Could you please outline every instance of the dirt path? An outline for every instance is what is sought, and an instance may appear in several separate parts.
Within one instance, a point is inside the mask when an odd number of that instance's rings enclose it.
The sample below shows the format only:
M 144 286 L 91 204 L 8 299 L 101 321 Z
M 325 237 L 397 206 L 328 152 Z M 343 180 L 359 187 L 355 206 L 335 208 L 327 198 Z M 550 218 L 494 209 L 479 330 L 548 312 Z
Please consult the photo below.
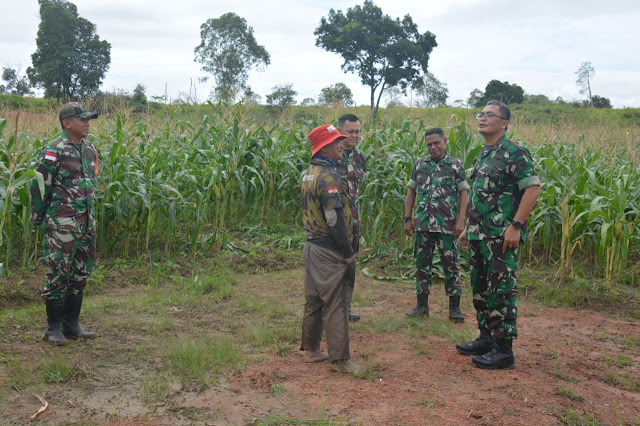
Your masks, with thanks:
M 136 347 L 121 353 L 111 353 L 107 336 L 85 344 L 76 363 L 83 366 L 69 382 L 46 385 L 41 391 L 51 406 L 37 420 L 44 424 L 202 424 L 279 424 L 290 423 L 387 425 L 456 424 L 640 424 L 640 321 L 617 318 L 606 313 L 540 307 L 525 300 L 519 301 L 521 336 L 514 345 L 517 369 L 510 371 L 485 371 L 472 366 L 470 358 L 457 354 L 452 339 L 438 336 L 453 332 L 471 336 L 475 321 L 469 317 L 471 304 L 467 297 L 462 305 L 468 317 L 465 324 L 450 327 L 445 319 L 446 303 L 441 287 L 434 288 L 430 328 L 421 328 L 420 322 L 406 320 L 403 313 L 414 305 L 413 297 L 405 284 L 381 285 L 359 274 L 357 285 L 369 302 L 358 308 L 364 319 L 352 327 L 351 348 L 353 360 L 368 367 L 368 378 L 358 378 L 333 372 L 327 363 L 304 364 L 299 351 L 293 349 L 285 356 L 271 355 L 249 364 L 241 371 L 221 376 L 216 385 L 199 388 L 170 381 L 166 400 L 152 404 L 144 403 L 140 382 L 145 372 L 161 363 L 158 359 L 148 358 L 140 348 L 145 346 L 145 331 L 127 330 L 120 337 Z M 26 424 L 41 404 L 32 394 L 17 386 L 7 392 L 0 402 L 1 424 Z M 43 353 L 40 330 L 26 330 L 22 339 L 15 339 L 5 333 L 0 345 L 4 357 L 40 357 Z M 238 286 L 251 286 L 266 295 L 272 283 L 277 282 L 286 287 L 297 288 L 302 275 L 290 271 L 266 274 Z M 301 302 L 294 291 L 289 302 L 297 312 Z M 121 289 L 122 297 L 130 297 L 130 289 Z M 216 313 L 210 318 L 197 318 L 200 322 L 214 321 Z

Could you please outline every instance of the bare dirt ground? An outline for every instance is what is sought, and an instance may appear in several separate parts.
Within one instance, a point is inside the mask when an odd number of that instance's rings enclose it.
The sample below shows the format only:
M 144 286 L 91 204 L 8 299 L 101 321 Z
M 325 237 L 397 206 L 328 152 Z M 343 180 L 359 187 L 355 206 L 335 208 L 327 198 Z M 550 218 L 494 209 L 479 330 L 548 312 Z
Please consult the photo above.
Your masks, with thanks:
M 514 345 L 517 369 L 509 371 L 485 371 L 472 366 L 470 358 L 455 352 L 455 340 L 476 334 L 469 293 L 463 295 L 463 308 L 468 320 L 461 325 L 448 325 L 446 300 L 441 286 L 434 286 L 431 304 L 431 319 L 407 320 L 404 313 L 416 303 L 409 283 L 382 284 L 359 274 L 355 291 L 363 296 L 356 310 L 364 319 L 352 325 L 351 350 L 353 360 L 367 367 L 368 374 L 362 378 L 334 372 L 328 363 L 305 364 L 294 341 L 285 355 L 259 353 L 244 368 L 220 374 L 216 383 L 205 387 L 171 380 L 165 399 L 148 403 L 142 396 L 142 382 L 150 370 L 164 364 L 152 349 L 163 344 L 162 335 L 145 333 L 145 327 L 119 329 L 97 319 L 110 315 L 109 308 L 87 314 L 87 322 L 100 333 L 98 339 L 55 348 L 42 343 L 42 328 L 23 329 L 7 321 L 0 343 L 2 383 L 14 383 L 2 392 L 0 424 L 116 424 L 120 425 L 245 424 L 338 424 L 393 425 L 505 424 L 518 425 L 567 424 L 640 424 L 640 321 L 603 312 L 542 307 L 523 298 L 519 299 L 519 337 Z M 170 334 L 206 335 L 208 328 L 233 333 L 233 321 L 243 321 L 233 306 L 235 295 L 249 291 L 268 299 L 274 285 L 291 291 L 280 303 L 289 304 L 297 317 L 301 317 L 302 297 L 302 269 L 272 272 L 237 281 L 232 298 L 215 305 L 208 314 L 192 317 L 186 308 L 177 314 Z M 5 377 L 15 364 L 29 359 L 32 365 L 55 352 L 74 361 L 78 367 L 67 381 L 20 388 L 18 380 Z M 108 292 L 92 296 L 91 308 L 97 311 L 102 304 L 139 296 L 143 288 L 113 285 Z M 29 420 L 42 404 L 34 394 L 42 395 L 50 406 L 34 420 Z

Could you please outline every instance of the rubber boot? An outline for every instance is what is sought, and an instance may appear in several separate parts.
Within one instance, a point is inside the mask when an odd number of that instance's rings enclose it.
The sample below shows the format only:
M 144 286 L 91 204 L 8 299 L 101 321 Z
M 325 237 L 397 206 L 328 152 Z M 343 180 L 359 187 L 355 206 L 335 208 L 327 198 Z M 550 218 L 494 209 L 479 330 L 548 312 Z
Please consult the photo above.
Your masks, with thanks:
M 417 294 L 417 300 L 418 304 L 410 311 L 406 315 L 410 317 L 429 317 L 428 298 L 428 294 L 424 292 Z
M 83 300 L 83 293 L 73 295 L 67 295 L 66 301 L 64 305 L 64 310 L 63 333 L 68 338 L 80 338 L 87 339 L 94 338 L 96 334 L 95 332 L 87 332 L 83 330 L 79 324 L 79 318 Z
M 67 340 L 63 334 L 62 330 L 65 304 L 65 299 L 45 299 L 48 329 L 45 333 L 44 340 L 52 344 L 60 346 L 66 344 Z
M 466 355 L 483 355 L 491 351 L 497 347 L 495 338 L 493 337 L 488 329 L 482 329 L 480 336 L 476 340 L 466 344 L 462 344 L 456 345 L 456 350 L 460 353 Z
M 450 296 L 449 303 L 449 319 L 454 322 L 458 322 L 460 323 L 464 322 L 465 317 L 463 313 L 461 312 L 460 307 L 460 295 Z
M 512 339 L 497 339 L 497 347 L 493 349 L 489 352 L 483 355 L 473 356 L 472 363 L 476 366 L 485 369 L 515 369 L 515 361 L 512 349 Z

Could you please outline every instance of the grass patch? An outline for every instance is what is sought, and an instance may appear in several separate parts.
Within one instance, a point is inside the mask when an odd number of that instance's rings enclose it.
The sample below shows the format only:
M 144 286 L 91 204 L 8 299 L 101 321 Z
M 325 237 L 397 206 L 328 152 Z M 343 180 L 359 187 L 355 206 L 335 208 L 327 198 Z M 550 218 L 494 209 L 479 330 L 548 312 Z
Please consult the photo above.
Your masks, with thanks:
M 640 390 L 640 383 L 638 379 L 632 376 L 628 373 L 622 374 L 617 374 L 613 372 L 606 372 L 601 378 L 602 381 L 608 384 L 623 390 L 631 391 L 636 392 Z
M 287 394 L 290 392 L 290 388 L 289 390 L 285 385 L 279 383 L 271 384 L 270 391 L 274 396 L 279 397 L 282 395 Z
M 166 375 L 155 372 L 148 372 L 143 379 L 143 399 L 146 403 L 157 401 L 163 401 L 166 397 L 169 391 L 169 380 Z
M 564 414 L 561 414 L 557 416 L 560 420 L 562 424 L 570 426 L 589 426 L 587 425 L 595 426 L 600 424 L 596 414 L 597 413 L 580 415 L 580 414 L 574 412 L 571 406 L 568 406 Z
M 237 301 L 238 307 L 239 310 L 244 313 L 253 313 L 261 315 L 259 316 L 275 319 L 281 319 L 293 314 L 293 311 L 287 306 L 279 301 L 270 300 L 249 295 L 247 296 L 240 296 Z
M 225 337 L 209 337 L 207 338 L 195 341 L 177 342 L 168 350 L 168 360 L 173 371 L 179 374 L 183 383 L 193 380 L 196 380 L 201 386 L 208 382 L 215 383 L 215 377 L 213 374 L 224 369 L 239 368 L 244 365 L 245 361 L 242 355 L 231 340 Z
M 281 321 L 265 321 L 257 323 L 247 323 L 244 333 L 249 342 L 257 348 L 263 349 L 266 348 L 271 348 L 273 352 L 280 355 L 284 355 L 290 351 L 291 344 L 299 338 L 300 328 L 299 320 L 295 317 L 290 319 Z
M 576 377 L 565 374 L 564 372 L 557 368 L 556 368 L 554 372 L 554 376 L 559 379 L 570 383 L 578 383 L 579 381 Z
M 195 299 L 205 295 L 214 301 L 218 301 L 227 299 L 231 296 L 232 290 L 232 284 L 234 280 L 232 273 L 227 269 L 219 266 L 214 273 L 205 275 L 194 275 L 191 279 L 185 280 L 180 290 L 182 294 L 183 299 L 187 301 Z
M 560 386 L 557 386 L 554 392 L 555 395 L 561 396 L 570 399 L 571 401 L 582 402 L 584 401 L 584 398 L 576 393 L 572 388 Z
M 355 376 L 359 378 L 365 379 L 369 381 L 373 381 L 380 380 L 382 373 L 384 369 L 378 364 L 374 362 L 368 361 L 360 364 L 361 368 L 359 372 L 354 373 Z
M 478 333 L 476 329 L 469 328 L 442 318 L 430 318 L 426 320 L 422 318 L 407 318 L 405 321 L 407 334 L 413 335 L 424 338 L 431 336 L 436 336 L 445 338 L 455 343 L 465 343 L 474 340 L 478 337 Z
M 58 358 L 53 358 L 53 359 L 41 361 L 37 368 L 37 370 L 41 372 L 42 379 L 46 382 L 56 383 L 63 382 L 70 378 L 71 375 L 75 369 L 75 364 Z

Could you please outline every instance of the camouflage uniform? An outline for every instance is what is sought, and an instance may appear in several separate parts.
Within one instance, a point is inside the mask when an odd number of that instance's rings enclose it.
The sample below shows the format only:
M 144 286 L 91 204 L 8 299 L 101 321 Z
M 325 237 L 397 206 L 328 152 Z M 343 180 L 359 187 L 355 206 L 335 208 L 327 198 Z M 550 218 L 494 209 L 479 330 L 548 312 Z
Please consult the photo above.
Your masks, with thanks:
M 513 219 L 519 207 L 525 188 L 541 184 L 536 174 L 531 156 L 528 150 L 507 139 L 506 134 L 493 147 L 484 147 L 470 177 L 472 182 L 468 207 L 468 223 L 466 237 L 469 241 L 470 253 L 471 281 L 478 324 L 481 330 L 486 329 L 490 330 L 496 339 L 513 339 L 517 337 L 517 310 L 516 301 L 517 287 L 516 283 L 518 248 L 507 249 L 506 253 L 502 253 L 504 239 L 503 235 Z M 524 225 L 520 233 L 523 244 L 525 236 Z
M 353 219 L 352 246 L 355 254 L 358 250 L 359 246 L 359 232 L 360 226 L 359 203 L 359 193 L 365 177 L 366 171 L 366 161 L 364 155 L 354 147 L 351 151 L 343 151 L 343 161 L 336 164 L 336 169 L 342 180 L 344 185 L 347 189 L 347 193 L 351 215 Z
M 346 192 L 332 162 L 324 157 L 314 157 L 310 167 L 303 177 L 301 186 L 303 222 L 308 238 L 303 250 L 305 269 L 305 304 L 302 328 L 302 350 L 318 351 L 324 327 L 326 335 L 330 361 L 349 359 L 348 318 L 346 299 L 347 288 L 346 277 L 355 263 L 347 264 L 344 259 L 354 256 L 349 239 L 352 229 L 352 221 Z M 342 250 L 332 234 L 324 212 L 341 207 L 344 215 L 345 234 L 342 243 Z
M 414 254 L 416 265 L 416 288 L 417 294 L 429 294 L 432 281 L 432 261 L 435 247 L 438 246 L 445 276 L 445 288 L 447 296 L 461 295 L 461 288 L 458 265 L 459 261 L 459 252 L 457 242 L 453 234 L 454 227 L 458 216 L 459 192 L 469 188 L 466 178 L 465 170 L 461 161 L 447 153 L 440 161 L 435 161 L 429 156 L 419 159 L 414 165 L 408 186 L 416 191 L 415 237 Z
M 60 136 L 43 147 L 41 160 L 36 170 L 43 175 L 45 186 L 42 198 L 36 179 L 31 182 L 32 218 L 34 224 L 43 226 L 44 230 L 42 263 L 48 267 L 44 289 L 43 299 L 62 299 L 68 294 L 78 295 L 82 293 L 86 285 L 87 277 L 93 272 L 96 252 L 96 225 L 94 215 L 95 189 L 98 172 L 98 155 L 95 147 L 83 139 L 77 147 L 63 131 Z

